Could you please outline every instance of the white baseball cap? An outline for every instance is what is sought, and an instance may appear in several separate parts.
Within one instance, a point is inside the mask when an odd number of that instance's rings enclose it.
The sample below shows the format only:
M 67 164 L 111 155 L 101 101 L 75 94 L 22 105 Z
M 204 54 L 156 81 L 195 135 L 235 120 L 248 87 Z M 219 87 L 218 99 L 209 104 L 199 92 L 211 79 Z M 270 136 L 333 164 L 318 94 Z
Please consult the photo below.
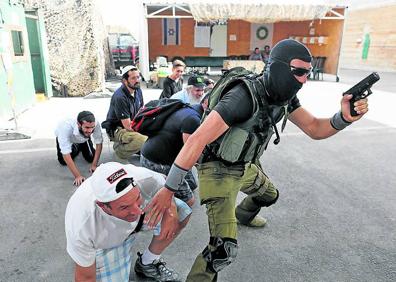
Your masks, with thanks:
M 122 68 L 121 73 L 122 76 L 126 73 L 131 70 L 135 70 L 138 71 L 138 68 L 136 66 L 132 65 L 127 65 L 129 66 L 124 66 L 126 67 Z
M 136 182 L 134 181 L 132 173 L 133 169 L 133 165 L 125 165 L 115 162 L 109 162 L 100 165 L 94 172 L 90 178 L 92 188 L 95 198 L 99 201 L 105 203 L 110 202 L 116 200 L 124 195 L 129 192 L 132 188 L 136 186 Z M 127 187 L 118 193 L 116 190 L 116 186 L 121 180 L 126 178 L 132 178 L 132 183 Z

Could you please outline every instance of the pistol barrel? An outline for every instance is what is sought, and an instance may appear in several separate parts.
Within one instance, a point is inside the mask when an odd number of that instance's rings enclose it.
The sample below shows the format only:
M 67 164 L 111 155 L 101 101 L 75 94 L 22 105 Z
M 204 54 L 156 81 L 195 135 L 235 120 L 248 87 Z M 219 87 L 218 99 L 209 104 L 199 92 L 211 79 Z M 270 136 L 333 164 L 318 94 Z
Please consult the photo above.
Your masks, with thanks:
M 374 72 L 372 73 L 357 84 L 342 94 L 347 94 L 358 95 L 371 88 L 372 85 L 377 82 L 380 78 L 379 74 L 376 72 Z

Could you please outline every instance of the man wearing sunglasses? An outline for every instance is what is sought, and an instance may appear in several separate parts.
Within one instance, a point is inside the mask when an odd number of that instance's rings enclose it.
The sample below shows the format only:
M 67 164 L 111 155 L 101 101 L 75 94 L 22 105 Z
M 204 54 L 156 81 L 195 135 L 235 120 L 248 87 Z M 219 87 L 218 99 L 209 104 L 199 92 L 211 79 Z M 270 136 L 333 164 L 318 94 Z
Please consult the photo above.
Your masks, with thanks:
M 349 101 L 353 95 L 342 96 L 340 111 L 330 118 L 317 118 L 301 106 L 296 95 L 306 81 L 312 67 L 311 63 L 312 57 L 308 49 L 302 44 L 294 40 L 286 39 L 277 43 L 271 51 L 269 60 L 263 75 L 255 80 L 244 79 L 239 83 L 223 88 L 224 92 L 217 93 L 220 86 L 212 90 L 209 105 L 210 112 L 205 118 L 198 129 L 187 140 L 171 168 L 164 186 L 156 195 L 146 208 L 147 213 L 146 220 L 151 227 L 159 221 L 161 212 L 167 208 L 173 195 L 179 188 L 179 184 L 189 169 L 200 159 L 199 173 L 200 201 L 206 205 L 210 234 L 208 246 L 197 256 L 186 281 L 216 281 L 219 271 L 232 262 L 237 257 L 237 222 L 252 227 L 263 227 L 267 221 L 258 215 L 262 207 L 269 207 L 277 201 L 279 192 L 262 170 L 259 159 L 269 144 L 270 137 L 276 132 L 275 144 L 279 143 L 280 139 L 276 124 L 282 120 L 282 130 L 288 119 L 295 124 L 312 139 L 323 139 L 333 135 L 359 119 L 368 111 L 367 99 L 356 101 L 354 106 L 359 115 L 351 117 Z M 244 192 L 248 196 L 235 208 L 238 191 Z M 219 80 L 218 85 L 222 85 Z
M 144 168 L 112 162 L 99 165 L 96 170 L 71 197 L 66 208 L 65 219 L 65 228 L 67 243 L 67 252 L 75 263 L 75 282 L 106 281 L 129 281 L 132 258 L 132 248 L 138 233 L 141 229 L 144 217 L 143 208 L 151 198 L 164 184 L 165 180 L 163 175 Z M 192 209 L 184 202 L 175 198 L 170 208 L 164 215 L 161 224 L 154 228 L 151 243 L 142 254 L 138 253 L 134 268 L 135 272 L 141 276 L 152 278 L 156 281 L 181 281 L 177 272 L 168 267 L 161 257 L 161 253 L 169 246 L 188 222 Z

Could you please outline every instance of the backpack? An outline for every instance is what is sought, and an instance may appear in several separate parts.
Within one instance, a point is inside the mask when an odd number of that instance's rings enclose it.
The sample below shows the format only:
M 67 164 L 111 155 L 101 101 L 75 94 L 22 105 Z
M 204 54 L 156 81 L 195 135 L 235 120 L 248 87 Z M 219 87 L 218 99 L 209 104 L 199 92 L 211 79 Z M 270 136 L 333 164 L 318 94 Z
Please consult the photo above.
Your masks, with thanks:
M 242 80 L 247 79 L 250 81 L 255 81 L 255 78 L 260 76 L 249 71 L 242 67 L 235 67 L 231 69 L 224 71 L 221 77 L 217 82 L 214 87 L 211 91 L 207 110 L 202 118 L 204 119 L 211 110 L 216 106 L 222 95 L 239 83 L 243 83 Z
M 170 115 L 180 109 L 185 107 L 189 107 L 188 105 L 177 99 L 164 98 L 157 100 L 153 100 L 149 102 L 140 109 L 135 116 L 131 123 L 131 128 L 135 131 L 139 133 L 150 137 L 156 134 L 160 130 L 161 130 L 165 122 Z

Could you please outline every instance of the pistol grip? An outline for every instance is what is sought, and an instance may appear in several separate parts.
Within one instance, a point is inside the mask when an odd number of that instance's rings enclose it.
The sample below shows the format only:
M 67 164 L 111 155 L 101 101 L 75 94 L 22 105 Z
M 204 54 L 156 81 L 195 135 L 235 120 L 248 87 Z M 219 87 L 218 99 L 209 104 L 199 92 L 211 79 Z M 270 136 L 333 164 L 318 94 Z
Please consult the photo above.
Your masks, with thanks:
M 356 116 L 360 115 L 354 110 L 355 105 L 354 107 L 354 103 L 358 100 L 360 99 L 358 97 L 357 99 L 354 95 L 350 101 L 349 100 L 350 106 L 350 112 L 351 116 Z
M 359 115 L 355 110 L 354 108 L 356 107 L 352 104 L 356 102 L 353 98 L 349 101 L 349 105 L 351 110 L 350 113 L 351 111 L 351 116 L 352 116 L 354 117 Z

